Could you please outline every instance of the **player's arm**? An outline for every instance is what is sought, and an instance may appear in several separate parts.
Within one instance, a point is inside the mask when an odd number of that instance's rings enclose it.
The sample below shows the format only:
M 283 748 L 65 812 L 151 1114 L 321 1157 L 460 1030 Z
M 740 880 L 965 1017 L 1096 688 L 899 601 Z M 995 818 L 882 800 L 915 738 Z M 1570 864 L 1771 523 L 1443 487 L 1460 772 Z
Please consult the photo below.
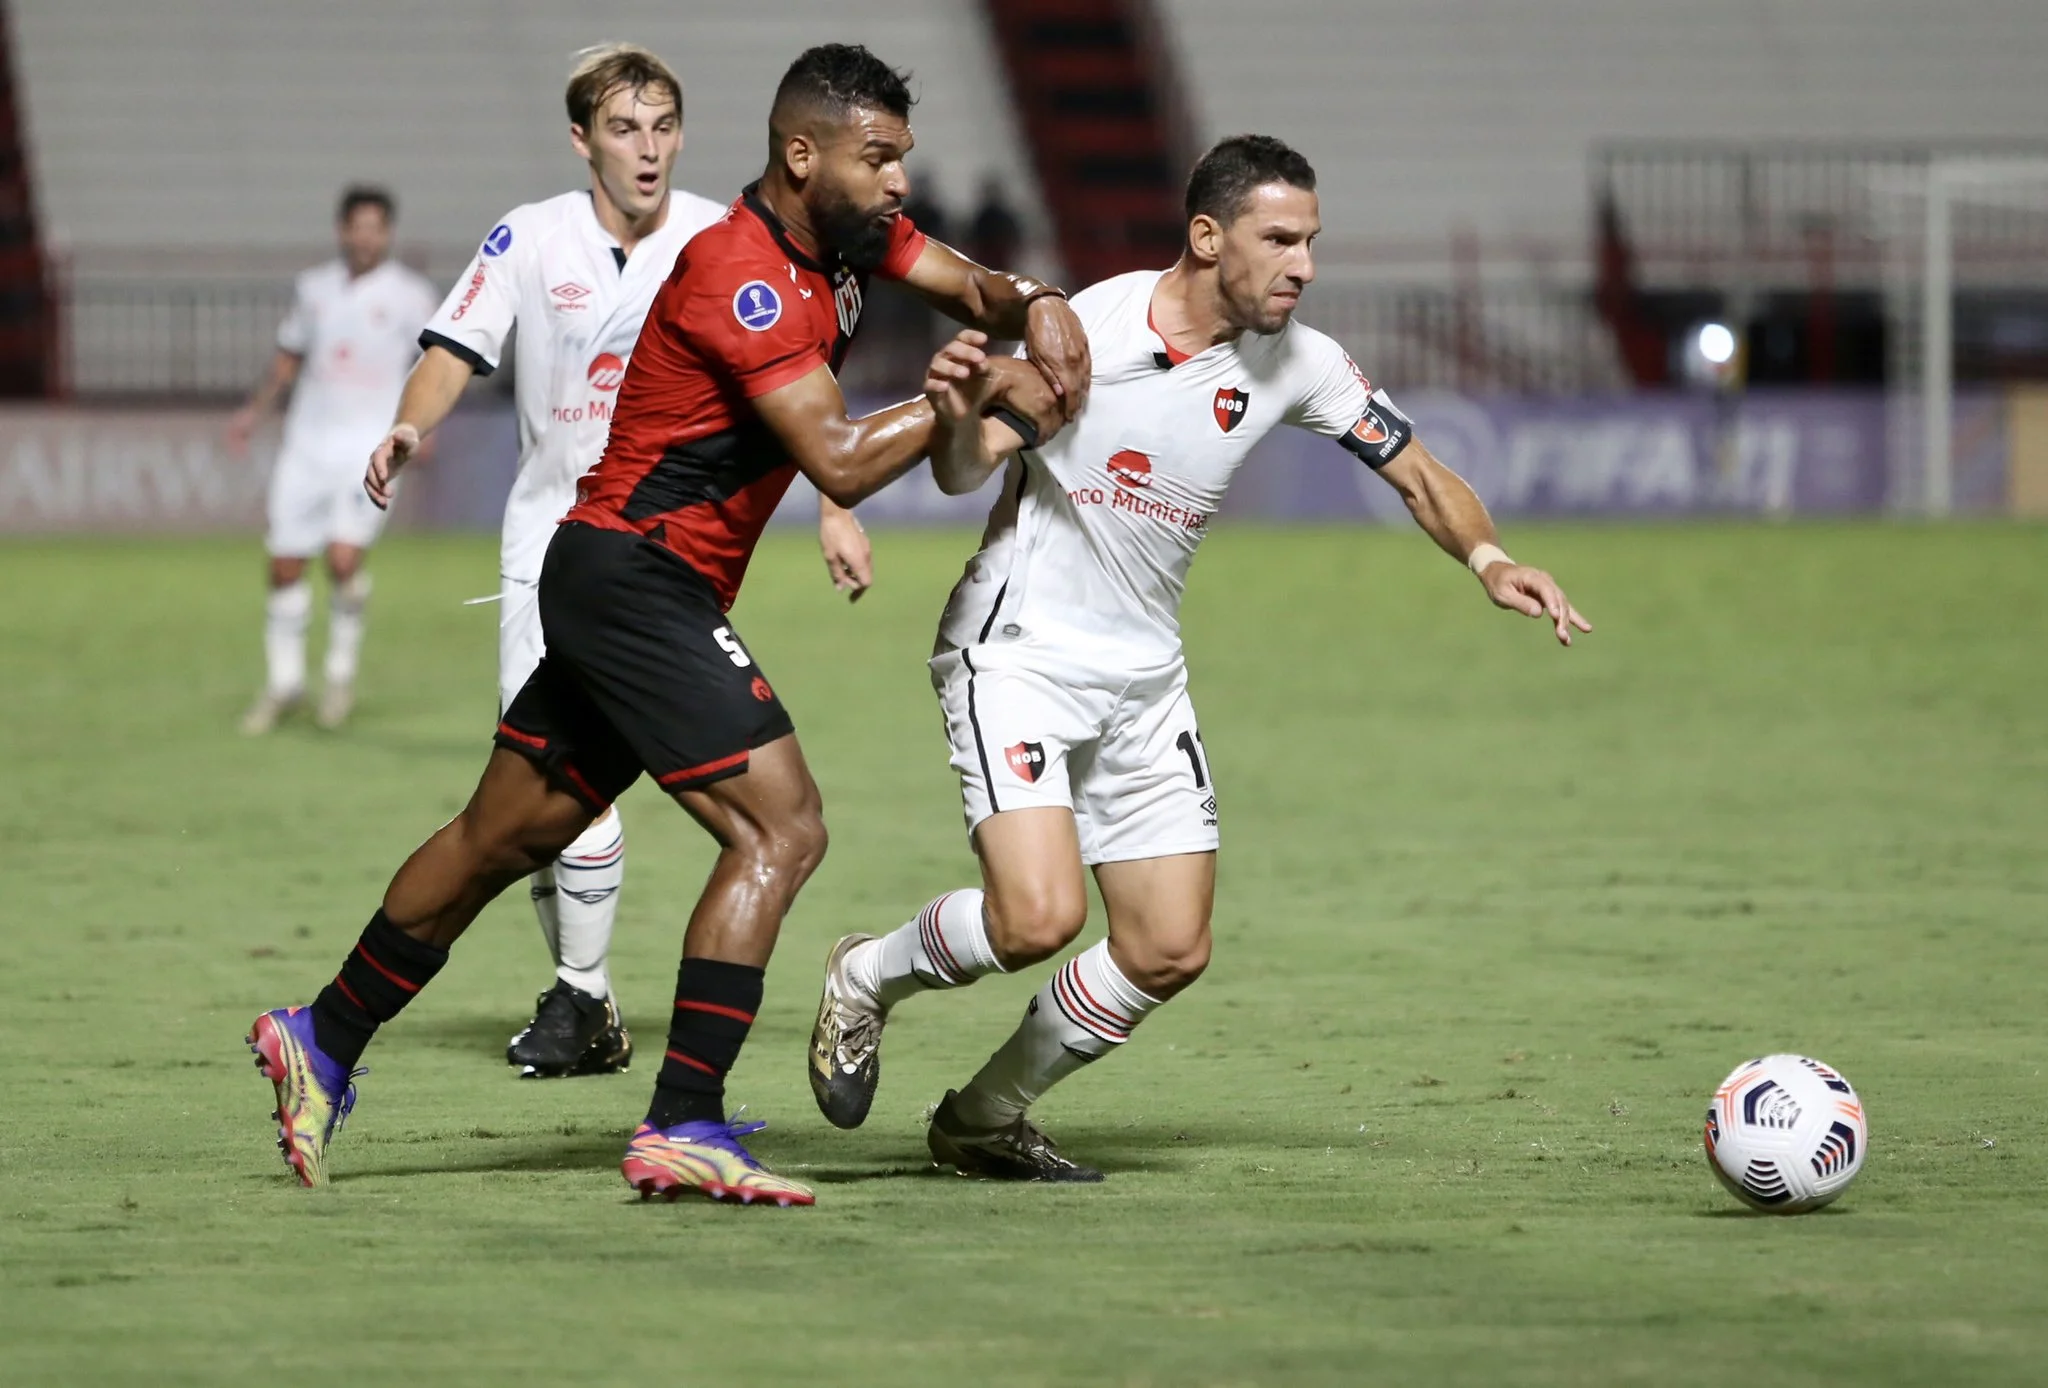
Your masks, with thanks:
M 926 395 L 936 411 L 929 452 L 934 480 L 945 495 L 964 495 L 979 489 L 1018 449 L 1039 444 L 1060 423 L 1060 408 L 1049 384 L 1028 364 L 1010 357 L 976 359 L 986 341 L 979 332 L 964 332 L 935 357 L 927 371 Z
M 772 431 L 803 475 L 834 505 L 850 509 L 913 467 L 926 453 L 933 421 L 933 407 L 922 397 L 856 418 L 849 415 L 843 393 L 829 366 L 820 364 L 795 380 L 754 398 L 751 402 L 762 422 Z
M 439 343 L 428 345 L 408 376 L 393 425 L 371 455 L 364 482 L 366 493 L 380 509 L 389 507 L 394 495 L 396 480 L 401 469 L 420 452 L 422 441 L 449 415 L 475 372 L 471 363 Z
M 819 499 L 819 538 L 822 556 L 835 589 L 846 593 L 850 602 L 857 601 L 873 582 L 872 546 L 863 528 L 852 510 L 839 506 L 821 492 Z
M 935 308 L 967 326 L 998 339 L 1024 341 L 1029 361 L 1041 372 L 1060 404 L 1063 418 L 1072 419 L 1085 404 L 1092 366 L 1088 342 L 1082 325 L 1059 288 L 1029 277 L 986 269 L 939 242 L 925 238 L 921 251 L 902 277 L 903 283 Z
M 772 430 L 801 471 L 831 503 L 850 509 L 922 461 L 931 447 L 937 413 L 929 395 L 857 418 L 849 417 L 841 388 L 828 366 L 821 364 L 789 383 L 754 398 L 753 404 L 761 420 Z M 980 335 L 968 331 L 941 350 L 927 376 L 948 361 L 968 375 L 992 377 L 979 402 L 983 408 L 1004 408 L 1021 415 L 1039 409 L 1052 417 L 1034 419 L 1031 424 L 1048 436 L 1059 422 L 1051 391 L 1028 366 L 991 370 Z
M 1498 533 L 1482 501 L 1464 479 L 1433 456 L 1419 440 L 1410 437 L 1391 460 L 1374 469 L 1398 491 L 1418 524 L 1444 551 L 1473 569 L 1495 605 L 1535 618 L 1549 618 L 1561 645 L 1571 645 L 1573 631 L 1590 632 L 1592 627 L 1571 604 L 1558 583 L 1545 571 L 1513 562 L 1500 548 Z
M 275 352 L 263 378 L 244 405 L 230 418 L 226 431 L 230 450 L 238 456 L 246 452 L 251 437 L 259 420 L 271 410 L 296 381 L 303 364 L 303 355 L 280 346 Z

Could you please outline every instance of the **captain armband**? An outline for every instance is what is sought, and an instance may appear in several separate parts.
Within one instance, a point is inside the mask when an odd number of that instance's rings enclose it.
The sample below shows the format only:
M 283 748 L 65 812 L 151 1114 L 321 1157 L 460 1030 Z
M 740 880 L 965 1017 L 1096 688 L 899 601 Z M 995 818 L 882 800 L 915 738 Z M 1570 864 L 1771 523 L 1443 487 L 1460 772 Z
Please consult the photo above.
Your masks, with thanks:
M 1366 410 L 1353 426 L 1338 438 L 1339 443 L 1371 468 L 1378 470 L 1395 458 L 1414 436 L 1413 422 L 1395 406 L 1383 390 L 1374 390 L 1369 396 Z

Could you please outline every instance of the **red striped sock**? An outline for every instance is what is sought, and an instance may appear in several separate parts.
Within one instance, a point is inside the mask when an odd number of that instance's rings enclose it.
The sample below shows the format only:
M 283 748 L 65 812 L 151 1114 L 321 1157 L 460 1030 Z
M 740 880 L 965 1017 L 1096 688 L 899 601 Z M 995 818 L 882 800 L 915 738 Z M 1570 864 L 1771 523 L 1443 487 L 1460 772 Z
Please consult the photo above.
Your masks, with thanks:
M 955 1111 L 968 1123 L 993 1128 L 1014 1119 L 1061 1079 L 1124 1044 L 1140 1021 L 1161 1003 L 1128 982 L 1112 957 L 1104 940 L 1065 963 L 1032 999 L 1016 1032 L 959 1093 Z
M 331 1058 L 345 1067 L 354 1067 L 378 1027 L 396 1016 L 438 972 L 448 959 L 448 951 L 416 939 L 397 928 L 380 908 L 368 924 L 332 982 L 319 995 L 311 1009 L 316 1044 Z
M 983 890 L 967 888 L 943 894 L 926 905 L 915 919 L 874 942 L 857 947 L 847 959 L 848 978 L 887 1008 L 921 991 L 966 986 L 985 974 L 1001 971 L 986 929 Z
M 690 1121 L 717 1121 L 725 1118 L 724 1099 L 725 1078 L 746 1040 L 763 995 L 765 972 L 762 968 L 709 959 L 686 958 L 681 962 L 667 1046 L 647 1121 L 659 1129 Z

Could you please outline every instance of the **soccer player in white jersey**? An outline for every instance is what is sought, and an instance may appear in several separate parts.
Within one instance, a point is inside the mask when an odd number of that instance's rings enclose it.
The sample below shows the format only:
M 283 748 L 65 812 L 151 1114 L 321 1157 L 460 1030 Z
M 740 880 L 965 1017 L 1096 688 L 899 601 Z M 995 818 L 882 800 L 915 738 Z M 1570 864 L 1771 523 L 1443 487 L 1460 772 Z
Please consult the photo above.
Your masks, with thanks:
M 650 306 L 687 240 L 726 214 L 726 205 L 668 186 L 683 140 L 682 84 L 658 56 L 633 44 L 594 47 L 579 54 L 565 91 L 571 146 L 590 166 L 590 187 L 513 209 L 495 225 L 419 339 L 424 352 L 366 478 L 358 463 L 359 490 L 387 505 L 396 475 L 453 407 L 471 378 L 493 372 L 513 328 L 520 460 L 502 526 L 499 663 L 500 708 L 508 707 L 544 654 L 536 594 L 541 563 L 557 523 L 576 501 L 576 482 L 603 454 L 615 399 Z M 623 870 L 624 836 L 616 808 L 601 817 L 531 881 L 531 897 L 556 966 L 556 980 L 539 998 L 534 1019 L 508 1045 L 507 1060 L 530 1078 L 617 1071 L 630 1061 L 632 1043 L 612 1000 L 607 961 Z M 821 513 L 821 543 L 836 584 L 857 596 L 870 577 L 868 542 L 849 513 L 827 505 Z
M 1332 437 L 1398 490 L 1424 532 L 1472 571 L 1495 604 L 1550 621 L 1560 644 L 1589 628 L 1547 573 L 1509 560 L 1477 495 L 1415 439 L 1410 421 L 1366 381 L 1337 342 L 1291 319 L 1313 271 L 1310 244 L 1320 228 L 1314 173 L 1305 158 L 1273 138 L 1243 135 L 1221 142 L 1198 163 L 1187 190 L 1188 245 L 1172 270 L 1119 275 L 1074 297 L 1094 358 L 1091 404 L 1046 447 L 1029 447 L 1029 426 L 980 419 L 985 383 L 966 365 L 933 401 L 951 428 L 933 443 L 933 471 L 949 492 L 978 487 L 1014 451 L 982 544 L 946 607 L 932 663 L 983 883 L 942 894 L 889 936 L 846 935 L 830 953 L 810 1061 L 813 1092 L 829 1121 L 848 1128 L 865 1120 L 879 1075 L 879 1040 L 890 1009 L 912 996 L 1046 960 L 1075 940 L 1087 916 L 1083 867 L 1092 868 L 1108 911 L 1108 938 L 1068 961 L 1034 997 L 1019 1028 L 970 1081 L 937 1105 L 927 1136 L 935 1163 L 999 1180 L 1100 1181 L 1101 1172 L 1068 1159 L 1026 1117 L 1031 1104 L 1060 1079 L 1121 1045 L 1145 1016 L 1195 981 L 1208 962 L 1218 829 L 1218 798 L 1188 688 L 1177 617 L 1187 571 L 1237 468 L 1259 438 L 1283 423 Z
M 351 708 L 371 580 L 363 561 L 383 527 L 384 513 L 365 497 L 360 486 L 361 460 L 385 430 L 417 350 L 415 340 L 438 295 L 426 278 L 389 258 L 395 204 L 381 188 L 353 187 L 343 194 L 336 222 L 341 255 L 296 277 L 292 309 L 277 331 L 277 350 L 264 380 L 227 426 L 232 451 L 244 453 L 258 421 L 288 389 L 292 394 L 268 494 L 269 592 L 265 617 L 266 683 L 242 721 L 244 733 L 267 734 L 305 695 L 307 631 L 312 611 L 312 592 L 306 570 L 312 557 L 323 554 L 331 583 L 329 627 L 317 721 L 329 729 L 344 723 Z

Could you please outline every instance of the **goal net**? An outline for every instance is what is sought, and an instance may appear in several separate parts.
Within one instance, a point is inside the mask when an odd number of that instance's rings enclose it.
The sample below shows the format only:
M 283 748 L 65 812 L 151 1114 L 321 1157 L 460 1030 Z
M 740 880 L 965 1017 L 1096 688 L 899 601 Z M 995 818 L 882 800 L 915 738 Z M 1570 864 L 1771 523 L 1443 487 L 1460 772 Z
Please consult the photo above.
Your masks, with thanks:
M 1968 459 L 1975 432 L 1958 410 L 1959 340 L 1995 363 L 2002 348 L 2024 357 L 2031 344 L 1998 341 L 2004 324 L 2023 335 L 2041 316 L 2005 315 L 2000 307 L 2023 297 L 2048 300 L 2048 158 L 1935 156 L 1916 166 L 1872 170 L 1870 181 L 1875 227 L 1882 244 L 1887 337 L 1887 420 L 1889 492 L 1893 509 L 1932 516 L 1948 515 L 1958 502 L 1959 458 Z M 2031 350 L 2048 359 L 2048 342 Z

